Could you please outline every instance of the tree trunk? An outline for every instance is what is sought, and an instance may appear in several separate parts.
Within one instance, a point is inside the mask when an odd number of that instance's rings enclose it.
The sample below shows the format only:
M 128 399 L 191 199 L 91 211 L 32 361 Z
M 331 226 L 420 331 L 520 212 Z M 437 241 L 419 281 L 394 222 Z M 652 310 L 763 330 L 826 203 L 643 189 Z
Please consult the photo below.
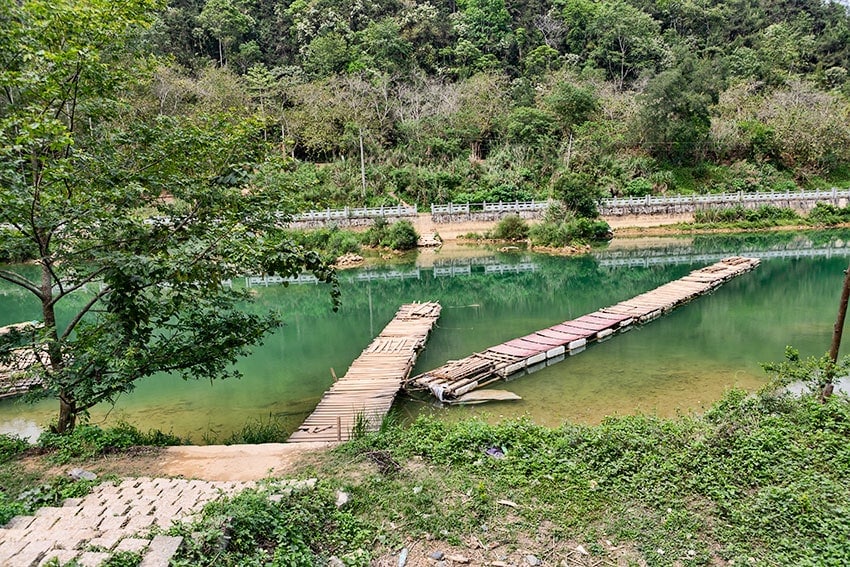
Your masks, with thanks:
M 59 416 L 56 427 L 56 432 L 61 434 L 74 429 L 77 412 L 76 401 L 69 397 L 63 392 L 60 396 L 60 407 Z
M 55 376 L 60 376 L 64 366 L 64 362 L 56 325 L 55 308 L 53 302 L 53 278 L 49 265 L 42 259 L 41 297 L 42 305 L 42 314 L 47 343 L 47 352 L 49 359 L 49 366 L 48 371 Z M 59 416 L 56 429 L 59 434 L 74 429 L 77 410 L 75 400 L 65 392 L 61 390 Z
M 364 152 L 363 135 L 362 128 L 358 128 L 359 136 L 360 158 L 361 171 L 362 193 L 362 197 L 365 207 L 366 191 L 365 159 Z
M 837 316 L 833 331 L 833 335 L 829 354 L 830 364 L 827 369 L 826 378 L 826 382 L 821 394 L 821 401 L 825 401 L 825 399 L 831 395 L 833 388 L 833 381 L 842 337 L 848 302 L 850 299 L 850 266 L 845 272 L 845 277 Z
M 839 349 L 842 337 L 843 329 L 848 303 L 850 299 L 850 268 L 844 271 L 845 277 L 840 301 L 839 310 L 833 332 L 833 336 L 829 356 L 830 360 L 834 363 L 837 363 Z

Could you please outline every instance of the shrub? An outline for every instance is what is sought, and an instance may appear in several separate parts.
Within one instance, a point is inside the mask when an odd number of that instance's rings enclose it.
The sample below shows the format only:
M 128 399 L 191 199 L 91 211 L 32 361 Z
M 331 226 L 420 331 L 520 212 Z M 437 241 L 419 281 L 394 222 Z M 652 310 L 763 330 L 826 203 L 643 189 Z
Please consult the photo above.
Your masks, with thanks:
M 29 447 L 29 443 L 25 440 L 14 435 L 0 434 L 0 463 L 1 463 L 23 452 Z
M 696 211 L 694 215 L 694 221 L 699 224 L 734 224 L 739 225 L 743 223 L 760 226 L 773 226 L 791 221 L 797 221 L 801 219 L 794 209 L 777 207 L 772 205 L 766 205 L 753 209 L 738 205 L 727 208 L 712 208 Z
M 361 236 L 361 242 L 368 246 L 375 247 L 380 246 L 382 241 L 385 237 L 388 226 L 386 219 L 381 217 L 374 219 L 372 226 Z
M 394 250 L 408 250 L 416 248 L 419 236 L 410 221 L 404 220 L 395 223 L 390 226 L 387 235 L 387 239 L 383 244 Z
M 382 218 L 377 218 L 374 223 L 361 237 L 361 241 L 368 246 L 376 247 L 382 246 L 396 250 L 407 250 L 415 248 L 417 244 L 419 236 L 410 221 L 404 220 L 388 225 L 386 220 Z
M 581 218 L 558 222 L 546 222 L 533 226 L 530 232 L 530 237 L 532 244 L 540 246 L 561 247 L 598 241 L 610 240 L 611 236 L 610 226 L 604 221 Z
M 225 445 L 238 444 L 250 444 L 273 443 L 285 442 L 289 435 L 288 432 L 281 422 L 270 414 L 266 420 L 256 419 L 249 420 L 239 431 L 233 433 L 224 443 Z
M 312 488 L 301 483 L 294 486 L 285 482 L 264 485 L 257 489 L 247 489 L 231 498 L 222 498 L 207 505 L 198 519 L 191 524 L 179 524 L 171 528 L 170 534 L 183 536 L 186 543 L 170 563 L 177 566 L 223 565 L 327 565 L 329 555 L 336 555 L 344 565 L 369 566 L 370 555 L 366 550 L 376 536 L 377 530 L 348 511 L 334 505 L 334 492 L 320 484 Z
M 502 218 L 493 230 L 489 235 L 492 239 L 512 241 L 521 241 L 527 239 L 529 232 L 529 227 L 526 221 L 517 215 L 513 214 Z
M 850 222 L 850 207 L 841 208 L 830 204 L 822 203 L 817 203 L 807 217 L 807 221 L 811 224 L 826 226 L 834 225 L 846 222 Z
M 567 174 L 557 179 L 553 186 L 553 194 L 558 199 L 570 210 L 580 217 L 593 218 L 599 218 L 597 202 L 602 196 L 599 188 L 593 184 L 589 176 L 581 174 Z
M 625 196 L 636 197 L 643 197 L 651 194 L 653 189 L 653 184 L 647 179 L 643 177 L 639 177 L 629 181 L 626 185 L 623 192 Z
M 147 433 L 142 432 L 134 426 L 121 422 L 114 427 L 107 429 L 102 429 L 97 426 L 86 424 L 78 426 L 70 432 L 65 434 L 58 434 L 50 432 L 45 432 L 39 437 L 38 444 L 41 448 L 54 451 L 54 459 L 61 463 L 67 462 L 74 458 L 90 458 L 134 446 L 159 446 L 178 445 L 182 444 L 182 440 L 174 435 L 164 433 L 158 430 L 152 430 Z

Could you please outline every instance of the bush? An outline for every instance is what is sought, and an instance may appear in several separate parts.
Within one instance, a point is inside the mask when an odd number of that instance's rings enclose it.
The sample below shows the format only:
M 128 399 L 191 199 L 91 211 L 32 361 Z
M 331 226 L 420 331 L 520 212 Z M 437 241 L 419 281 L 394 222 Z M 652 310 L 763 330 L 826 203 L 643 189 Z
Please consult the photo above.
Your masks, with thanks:
M 172 560 L 171 565 L 184 566 L 222 565 L 327 565 L 330 554 L 337 556 L 343 565 L 368 566 L 371 559 L 367 550 L 377 535 L 376 528 L 357 518 L 351 512 L 336 507 L 334 492 L 320 484 L 314 487 L 303 482 L 293 486 L 287 482 L 266 484 L 257 489 L 247 489 L 230 498 L 223 498 L 206 505 L 200 517 L 191 524 L 179 524 L 171 528 L 169 534 L 183 536 L 185 543 Z
M 293 231 L 288 235 L 297 243 L 307 248 L 319 251 L 321 253 L 329 256 L 336 257 L 346 253 L 354 253 L 359 251 L 360 247 L 360 236 L 352 231 L 343 230 L 336 226 L 328 227 L 305 231 Z
M 386 219 L 381 217 L 374 219 L 372 226 L 367 231 L 361 235 L 361 241 L 365 246 L 376 247 L 380 246 L 382 241 L 385 237 L 388 227 Z
M 238 431 L 233 433 L 224 443 L 225 445 L 242 444 L 279 443 L 285 442 L 289 436 L 288 432 L 281 422 L 270 414 L 266 420 L 256 419 L 250 420 Z
M 47 506 L 59 506 L 65 499 L 82 497 L 90 493 L 93 486 L 98 484 L 101 480 L 76 480 L 66 476 L 61 476 L 43 484 L 39 484 L 20 493 L 15 499 L 0 489 L 0 526 L 5 525 L 13 516 L 31 514 L 37 509 Z
M 836 206 L 824 203 L 817 203 L 807 217 L 807 221 L 811 224 L 825 226 L 830 226 L 850 222 L 850 207 L 841 208 Z
M 361 236 L 361 240 L 365 245 L 373 247 L 383 246 L 395 250 L 409 250 L 415 248 L 417 244 L 419 236 L 410 221 L 404 220 L 388 225 L 386 220 L 382 218 L 378 218 L 370 228 Z
M 179 445 L 183 443 L 181 439 L 173 435 L 164 433 L 158 430 L 152 430 L 147 433 L 142 432 L 134 426 L 121 422 L 114 427 L 107 429 L 102 429 L 97 426 L 87 424 L 78 426 L 68 433 L 60 434 L 45 432 L 38 438 L 38 446 L 54 452 L 53 458 L 60 463 L 64 463 L 76 458 L 90 458 L 135 446 L 160 446 Z
M 694 215 L 694 222 L 700 224 L 733 224 L 737 226 L 743 224 L 761 226 L 774 226 L 786 223 L 790 221 L 800 221 L 800 216 L 793 209 L 776 207 L 772 205 L 766 205 L 753 209 L 747 208 L 740 205 L 728 208 L 712 208 L 696 211 Z
M 625 196 L 634 197 L 643 197 L 651 194 L 653 190 L 653 184 L 647 179 L 643 177 L 639 177 L 629 181 L 625 186 L 623 193 Z
M 577 218 L 558 222 L 545 222 L 531 227 L 530 238 L 533 245 L 553 247 L 563 247 L 578 244 L 608 240 L 612 237 L 610 226 L 604 221 L 585 218 Z
M 0 434 L 0 463 L 1 463 L 23 452 L 29 447 L 29 443 L 25 440 L 14 435 Z
M 391 225 L 388 231 L 386 242 L 383 244 L 394 250 L 408 250 L 416 248 L 419 236 L 410 221 L 402 220 Z
M 489 237 L 497 240 L 520 241 L 527 239 L 529 232 L 529 227 L 525 220 L 514 214 L 502 218 L 493 230 L 489 233 Z
M 568 174 L 556 179 L 553 188 L 553 194 L 558 199 L 570 210 L 574 212 L 577 216 L 594 219 L 599 217 L 597 202 L 602 196 L 600 189 L 593 184 L 589 176 L 581 174 Z

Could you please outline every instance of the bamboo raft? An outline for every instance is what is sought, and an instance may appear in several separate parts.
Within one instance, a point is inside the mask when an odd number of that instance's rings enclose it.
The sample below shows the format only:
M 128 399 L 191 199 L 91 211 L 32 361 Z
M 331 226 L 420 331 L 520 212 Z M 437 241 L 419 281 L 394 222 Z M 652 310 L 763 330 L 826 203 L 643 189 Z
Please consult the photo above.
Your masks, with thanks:
M 5 364 L 0 363 L 0 399 L 22 395 L 32 390 L 43 387 L 44 383 L 41 377 L 27 372 L 32 366 L 46 364 L 45 360 L 41 360 L 31 348 L 13 350 L 11 363 Z
M 21 347 L 11 351 L 5 361 L 0 363 L 0 399 L 22 395 L 32 390 L 43 386 L 43 379 L 35 373 L 28 373 L 29 369 L 37 365 L 46 366 L 46 352 L 35 347 Z M 41 328 L 41 322 L 24 322 L 0 327 L 0 335 L 5 335 L 14 332 L 26 333 Z
M 449 403 L 460 400 L 466 393 L 527 370 L 532 371 L 583 351 L 589 342 L 603 340 L 636 324 L 646 323 L 701 295 L 707 294 L 725 282 L 755 268 L 760 263 L 758 259 L 739 257 L 729 257 L 717 263 L 695 271 L 684 277 L 623 302 L 498 345 L 460 360 L 449 361 L 439 368 L 417 375 L 405 382 L 404 387 L 410 391 L 429 390 L 439 401 Z
M 325 394 L 314 411 L 289 438 L 287 442 L 341 442 L 349 439 L 356 428 L 364 427 L 366 431 L 376 431 L 389 410 L 403 382 L 410 374 L 419 352 L 424 346 L 430 331 L 440 315 L 441 307 L 437 302 L 405 304 L 400 308 L 393 319 L 352 364 L 344 376 L 335 382 Z

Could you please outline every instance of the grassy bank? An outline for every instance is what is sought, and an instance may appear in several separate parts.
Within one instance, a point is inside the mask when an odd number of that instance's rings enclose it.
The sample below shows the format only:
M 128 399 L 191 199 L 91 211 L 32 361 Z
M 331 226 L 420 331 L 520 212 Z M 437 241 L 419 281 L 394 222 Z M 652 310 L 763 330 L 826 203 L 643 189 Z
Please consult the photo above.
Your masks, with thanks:
M 533 564 L 531 557 L 553 566 L 566 559 L 625 565 L 844 565 L 850 562 L 850 494 L 845 488 L 850 475 L 850 402 L 838 395 L 821 404 L 814 395 L 795 397 L 767 389 L 757 395 L 733 390 L 703 415 L 664 419 L 648 416 L 611 417 L 598 426 L 566 424 L 552 430 L 522 419 L 491 425 L 477 419 L 453 424 L 425 417 L 406 427 L 388 426 L 376 434 L 364 435 L 304 466 L 298 478 L 318 477 L 318 484 L 308 491 L 291 490 L 275 478 L 230 500 L 210 505 L 197 523 L 173 531 L 193 538 L 182 550 L 179 565 L 322 565 L 333 556 L 348 565 L 399 564 L 396 555 L 406 549 L 410 565 L 426 565 L 430 554 L 469 559 L 472 564 Z M 45 482 L 20 463 L 21 446 L 7 445 L 2 470 L 7 516 L 21 494 Z M 774 370 L 786 378 L 809 372 L 814 366 L 794 360 Z M 68 483 L 53 492 L 62 497 L 85 490 L 85 485 Z M 350 501 L 337 507 L 341 490 Z M 62 452 L 53 448 L 53 459 Z

